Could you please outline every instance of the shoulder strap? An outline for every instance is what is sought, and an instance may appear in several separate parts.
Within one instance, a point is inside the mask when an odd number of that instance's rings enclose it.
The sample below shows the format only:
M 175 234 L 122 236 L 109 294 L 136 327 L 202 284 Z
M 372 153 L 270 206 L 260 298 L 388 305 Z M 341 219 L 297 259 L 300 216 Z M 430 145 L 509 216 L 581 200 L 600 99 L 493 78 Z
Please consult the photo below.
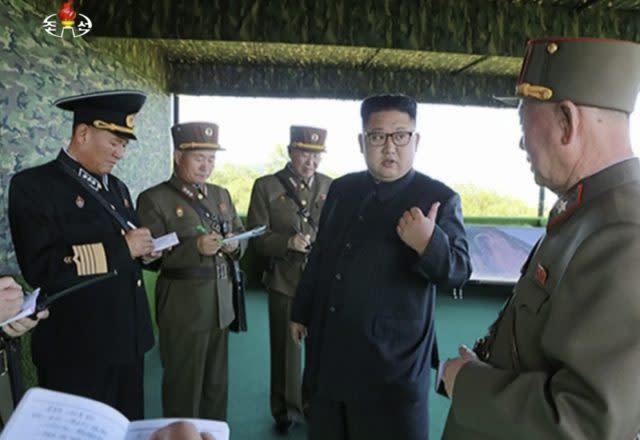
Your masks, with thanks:
M 311 216 L 308 207 L 302 204 L 301 200 L 299 198 L 292 187 L 288 182 L 288 179 L 284 175 L 282 170 L 275 174 L 275 177 L 279 180 L 285 191 L 288 197 L 292 199 L 298 208 L 298 214 L 303 217 L 307 219 L 307 223 L 314 229 L 316 229 L 316 225 Z
M 111 206 L 99 193 L 88 185 L 86 181 L 81 178 L 66 164 L 59 159 L 55 162 L 59 165 L 60 169 L 82 186 L 105 210 L 108 214 L 112 216 L 121 227 L 126 230 L 134 229 L 134 226 L 129 222 L 119 213 L 114 209 Z
M 172 185 L 170 181 L 166 181 L 163 183 L 173 190 L 185 200 L 195 210 L 199 217 L 208 223 L 210 227 L 218 232 L 225 233 L 229 231 L 222 231 L 223 227 L 218 216 L 210 211 L 205 205 L 198 200 L 194 198 L 190 197 L 178 188 Z

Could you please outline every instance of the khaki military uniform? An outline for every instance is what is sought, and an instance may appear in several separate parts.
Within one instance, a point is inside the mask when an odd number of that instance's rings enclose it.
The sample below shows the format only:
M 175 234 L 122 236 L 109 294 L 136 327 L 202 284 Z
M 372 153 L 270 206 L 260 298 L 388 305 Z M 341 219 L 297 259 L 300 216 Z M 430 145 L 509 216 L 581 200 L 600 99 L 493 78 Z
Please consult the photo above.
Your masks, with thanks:
M 640 376 L 637 371 L 640 364 L 640 234 L 640 164 L 635 158 L 611 166 L 579 183 L 571 192 L 558 201 L 551 213 L 547 233 L 531 256 L 510 300 L 487 338 L 479 348 L 486 362 L 471 361 L 460 370 L 454 386 L 452 405 L 444 432 L 443 439 L 579 439 L 622 440 L 634 438 L 640 429 Z
M 207 184 L 204 191 L 183 182 L 176 174 L 169 181 L 148 189 L 138 197 L 138 212 L 142 225 L 150 229 L 154 238 L 172 232 L 177 232 L 180 243 L 162 256 L 156 291 L 156 307 L 161 359 L 164 369 L 162 391 L 164 417 L 197 417 L 225 420 L 227 415 L 228 371 L 228 326 L 235 318 L 232 300 L 232 281 L 228 261 L 221 251 L 212 257 L 199 254 L 196 243 L 198 237 L 204 230 L 220 232 L 220 222 L 227 222 L 234 233 L 244 229 L 227 190 L 219 186 Z M 217 219 L 201 218 L 185 197 L 198 199 Z M 233 256 L 239 259 L 247 242 L 243 242 Z
M 288 195 L 283 185 L 276 175 L 263 176 L 256 181 L 253 187 L 248 215 L 248 227 L 252 228 L 263 224 L 268 226 L 268 233 L 253 240 L 257 252 L 268 259 L 268 264 L 263 276 L 263 281 L 269 292 L 269 309 L 271 356 L 271 412 L 276 421 L 298 420 L 302 417 L 303 409 L 301 390 L 301 359 L 300 346 L 293 341 L 289 333 L 289 325 L 292 300 L 306 261 L 307 254 L 295 251 L 287 247 L 289 238 L 297 233 L 310 234 L 312 242 L 315 241 L 316 229 L 331 181 L 330 177 L 316 172 L 310 185 L 306 185 L 293 171 L 288 164 L 280 173 L 296 192 L 301 202 L 308 210 L 308 217 L 302 214 L 299 206 Z

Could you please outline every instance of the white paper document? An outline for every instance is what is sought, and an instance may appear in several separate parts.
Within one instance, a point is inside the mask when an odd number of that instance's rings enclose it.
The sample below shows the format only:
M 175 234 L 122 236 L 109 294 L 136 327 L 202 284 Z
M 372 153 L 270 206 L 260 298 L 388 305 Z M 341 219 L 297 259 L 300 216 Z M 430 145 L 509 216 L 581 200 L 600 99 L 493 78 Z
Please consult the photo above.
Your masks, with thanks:
M 40 291 L 39 287 L 32 292 L 25 295 L 21 311 L 16 315 L 0 323 L 0 327 L 1 327 L 12 322 L 30 315 L 36 311 L 36 304 Z
M 154 239 L 153 240 L 154 249 L 153 250 L 154 252 L 158 252 L 179 244 L 179 240 L 176 233 L 172 231 L 172 233 L 167 234 Z
M 267 229 L 266 225 L 262 225 L 248 231 L 243 232 L 239 234 L 226 238 L 222 240 L 222 245 L 233 241 L 249 239 L 250 238 L 262 235 L 266 233 Z
M 117 410 L 103 403 L 83 397 L 39 388 L 31 388 L 23 397 L 0 436 L 0 440 L 15 440 L 19 439 L 40 440 L 64 439 L 85 440 L 148 440 L 154 431 L 178 419 L 156 419 L 131 422 Z M 194 423 L 200 432 L 209 432 L 218 440 L 229 440 L 229 428 L 226 422 L 220 420 L 188 419 L 180 419 Z

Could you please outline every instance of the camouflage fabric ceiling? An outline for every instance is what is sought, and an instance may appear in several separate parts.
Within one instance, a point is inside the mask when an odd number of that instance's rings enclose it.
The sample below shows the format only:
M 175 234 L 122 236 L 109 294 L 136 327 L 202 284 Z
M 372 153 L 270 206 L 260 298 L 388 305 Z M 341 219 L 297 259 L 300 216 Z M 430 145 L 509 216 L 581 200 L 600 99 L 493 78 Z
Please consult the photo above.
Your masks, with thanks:
M 519 68 L 521 52 L 527 39 L 542 36 L 581 36 L 619 38 L 640 42 L 640 0 L 262 0 L 120 0 L 79 0 L 74 3 L 77 10 L 90 16 L 95 23 L 90 37 L 98 44 L 123 49 L 133 37 L 137 46 L 155 51 L 167 61 L 167 90 L 176 93 L 266 96 L 315 96 L 345 98 L 360 98 L 370 93 L 388 90 L 409 93 L 423 101 L 465 104 L 497 105 L 491 95 L 511 93 Z

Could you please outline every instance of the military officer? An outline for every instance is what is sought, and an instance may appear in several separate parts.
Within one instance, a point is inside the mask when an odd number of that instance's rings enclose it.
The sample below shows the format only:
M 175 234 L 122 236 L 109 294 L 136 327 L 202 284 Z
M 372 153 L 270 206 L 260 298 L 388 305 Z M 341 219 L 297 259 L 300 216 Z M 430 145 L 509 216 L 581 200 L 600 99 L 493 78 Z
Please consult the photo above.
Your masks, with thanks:
M 175 171 L 169 180 L 144 191 L 139 197 L 137 208 L 141 221 L 156 236 L 177 232 L 180 243 L 162 256 L 159 276 L 156 288 L 156 307 L 161 359 L 164 369 L 162 389 L 163 410 L 166 417 L 195 417 L 226 420 L 228 387 L 228 329 L 235 317 L 232 301 L 232 272 L 233 260 L 239 260 L 247 243 L 234 241 L 222 245 L 221 239 L 243 230 L 242 222 L 237 214 L 229 192 L 224 188 L 206 182 L 214 168 L 216 153 L 222 149 L 218 142 L 218 126 L 212 123 L 192 122 L 172 126 Z
M 289 321 L 292 300 L 310 248 L 315 240 L 319 218 L 332 179 L 316 171 L 325 148 L 326 130 L 320 128 L 291 125 L 288 152 L 290 160 L 283 169 L 274 174 L 264 176 L 256 180 L 253 187 L 247 221 L 250 228 L 267 224 L 268 233 L 253 240 L 258 253 L 268 259 L 268 266 L 262 277 L 269 293 L 269 308 L 271 363 L 271 390 L 270 397 L 271 411 L 276 423 L 276 429 L 285 434 L 303 415 L 304 410 L 301 389 L 301 348 L 289 337 Z
M 59 108 L 73 112 L 73 133 L 69 145 L 51 162 L 21 171 L 12 178 L 9 193 L 9 220 L 18 263 L 27 282 L 51 293 L 82 281 L 89 276 L 117 270 L 117 276 L 63 298 L 52 305 L 50 318 L 37 325 L 32 338 L 32 355 L 37 371 L 39 384 L 47 388 L 86 396 L 109 404 L 131 419 L 143 419 L 143 355 L 154 344 L 148 304 L 141 275 L 141 258 L 154 258 L 150 230 L 135 227 L 138 221 L 128 189 L 111 171 L 124 154 L 128 141 L 134 138 L 134 118 L 147 98 L 141 91 L 100 91 L 61 99 L 54 103 Z
M 640 425 L 640 377 L 636 369 L 640 362 L 640 271 L 640 165 L 631 148 L 629 122 L 640 87 L 640 43 L 588 38 L 547 38 L 529 41 L 517 85 L 522 133 L 521 145 L 529 159 L 536 182 L 554 191 L 560 197 L 550 212 L 546 233 L 529 257 L 511 297 L 487 336 L 478 342 L 475 353 L 462 345 L 459 357 L 446 362 L 443 382 L 452 401 L 443 439 L 585 439 L 615 440 L 636 438 Z

